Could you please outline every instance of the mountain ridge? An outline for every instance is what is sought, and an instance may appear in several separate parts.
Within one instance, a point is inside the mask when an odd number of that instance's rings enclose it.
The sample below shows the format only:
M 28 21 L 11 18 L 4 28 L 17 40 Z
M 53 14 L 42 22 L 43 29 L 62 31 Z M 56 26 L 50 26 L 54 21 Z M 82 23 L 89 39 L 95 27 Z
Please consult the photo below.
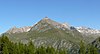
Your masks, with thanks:
M 100 30 L 95 29 L 87 27 L 83 26 L 85 27 L 81 26 L 78 26 L 80 27 L 75 27 L 74 28 L 78 31 L 83 34 L 89 34 L 87 35 L 96 34 L 100 34 Z M 46 17 L 41 20 L 39 21 L 44 21 L 49 24 L 51 23 L 53 26 L 57 27 L 58 25 L 58 28 L 66 28 L 70 30 L 72 26 L 73 28 L 73 26 L 69 25 L 68 23 L 59 23 L 52 20 L 47 17 Z M 34 26 L 37 24 L 37 23 L 32 26 L 27 26 L 18 28 L 16 27 L 15 26 L 8 30 L 6 33 L 14 33 L 27 32 Z M 51 21 L 51 22 L 50 23 L 50 21 Z M 38 21 L 38 23 L 39 23 L 39 22 Z
M 49 30 L 53 28 L 55 28 L 58 29 L 56 28 L 66 31 L 64 30 L 71 31 L 77 31 L 78 33 L 82 33 L 80 34 L 85 38 L 83 39 L 89 38 L 90 40 L 87 39 L 87 42 L 93 41 L 94 40 L 100 36 L 100 30 L 96 30 L 91 28 L 85 27 L 75 27 L 70 25 L 66 23 L 67 24 L 60 23 L 52 20 L 47 17 L 46 17 L 42 19 L 37 23 L 32 26 L 29 26 L 17 28 L 16 27 L 12 28 L 5 33 L 7 33 L 11 34 L 18 33 L 22 33 L 29 32 L 34 30 L 38 30 L 38 32 L 43 32 L 47 30 Z
M 47 18 L 44 18 L 37 23 L 33 26 L 24 27 L 18 28 L 14 27 L 13 29 L 7 30 L 9 31 L 4 34 L 4 35 L 8 36 L 9 39 L 14 42 L 21 42 L 25 44 L 27 44 L 30 40 L 34 43 L 35 47 L 36 45 L 37 47 L 42 45 L 43 46 L 52 46 L 57 49 L 61 48 L 65 48 L 69 50 L 67 51 L 72 52 L 69 54 L 77 54 L 79 49 L 79 44 L 82 39 L 86 44 L 90 43 L 96 39 L 96 38 L 93 37 L 95 36 L 87 36 L 83 34 L 80 32 L 79 31 L 76 27 L 68 25 L 69 24 L 65 24 L 59 23 L 50 19 L 46 17 Z M 23 28 L 26 28 L 24 31 Z M 98 35 L 97 37 L 99 37 Z
M 28 32 L 29 30 L 37 24 L 42 21 L 47 22 L 45 23 L 51 24 L 51 25 L 56 27 L 57 26 L 59 27 L 57 28 L 62 28 L 62 27 L 70 29 L 70 25 L 69 25 L 66 23 L 64 23 L 62 24 L 52 20 L 46 17 L 44 18 L 37 23 L 32 26 L 27 26 L 18 28 L 15 26 L 8 30 L 6 33 L 17 33 L 24 32 Z M 25 28 L 26 28 L 26 29 L 25 30 Z M 24 30 L 23 31 L 23 29 L 24 29 Z M 17 30 L 19 31 L 16 31 Z M 28 30 L 28 31 L 27 31 L 27 30 Z

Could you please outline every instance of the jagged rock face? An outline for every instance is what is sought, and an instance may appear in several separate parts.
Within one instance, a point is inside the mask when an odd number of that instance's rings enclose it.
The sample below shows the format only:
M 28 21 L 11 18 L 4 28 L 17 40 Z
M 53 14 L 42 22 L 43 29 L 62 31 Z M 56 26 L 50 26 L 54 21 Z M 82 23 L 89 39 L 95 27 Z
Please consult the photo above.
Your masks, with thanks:
M 99 49 L 100 51 L 100 37 L 96 39 L 92 42 L 92 46 L 93 45 Z
M 100 30 L 96 30 L 91 28 L 83 27 L 77 27 L 77 30 L 82 33 L 85 34 L 99 34 L 100 32 Z
M 96 30 L 91 28 L 83 27 L 76 27 L 76 28 L 83 36 L 85 40 L 86 38 L 86 41 L 90 43 L 91 42 L 95 40 L 96 38 L 100 37 L 100 30 Z
M 61 24 L 64 25 L 62 26 L 70 30 L 70 26 L 71 27 L 69 24 L 65 23 Z
M 91 28 L 83 27 L 76 27 L 77 30 L 84 35 L 89 36 L 90 35 L 94 35 L 95 38 L 97 35 L 97 37 L 100 36 L 100 30 L 96 30 Z
M 31 30 L 32 31 L 36 30 L 44 32 L 45 31 L 53 28 L 64 29 L 62 30 L 68 29 L 69 31 L 70 27 L 68 24 L 62 24 L 54 21 L 48 18 L 43 18 L 43 19 L 33 26 Z
M 28 32 L 31 28 L 31 26 L 26 26 L 28 27 L 23 27 L 19 28 L 15 27 L 12 28 L 5 33 L 7 33 L 11 34 L 12 33 L 19 33 Z

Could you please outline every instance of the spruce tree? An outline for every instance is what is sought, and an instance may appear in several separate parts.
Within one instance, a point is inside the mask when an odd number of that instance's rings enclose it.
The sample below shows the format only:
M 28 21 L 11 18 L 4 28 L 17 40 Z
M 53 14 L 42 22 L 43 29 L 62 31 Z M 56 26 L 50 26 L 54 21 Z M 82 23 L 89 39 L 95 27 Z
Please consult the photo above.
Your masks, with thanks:
M 49 45 L 46 49 L 46 53 L 49 54 L 55 54 L 56 52 L 54 51 L 56 51 L 53 47 L 49 47 Z
M 32 42 L 33 41 L 30 41 L 28 47 L 28 54 L 35 54 L 35 47 Z
M 60 49 L 59 52 L 59 54 L 67 54 L 67 50 L 65 49 Z
M 83 41 L 81 41 L 80 44 L 80 48 L 79 53 L 81 54 L 85 54 L 86 52 L 85 46 Z
M 98 51 L 98 49 L 92 45 L 90 44 L 87 51 L 87 54 L 99 54 Z
M 5 54 L 9 54 L 9 52 L 7 46 L 4 46 L 3 48 L 3 52 L 1 53 Z

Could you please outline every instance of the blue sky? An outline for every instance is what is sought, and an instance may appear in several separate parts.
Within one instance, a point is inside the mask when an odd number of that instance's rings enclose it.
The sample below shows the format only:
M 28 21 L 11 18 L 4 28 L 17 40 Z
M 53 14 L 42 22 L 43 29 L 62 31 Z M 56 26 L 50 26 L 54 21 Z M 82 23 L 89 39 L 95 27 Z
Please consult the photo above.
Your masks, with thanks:
M 100 0 L 0 0 L 0 33 L 7 31 L 8 29 L 14 26 L 21 27 L 26 26 L 30 26 L 34 24 L 46 16 L 47 16 L 52 19 L 58 22 L 66 22 L 74 26 L 83 26 L 90 27 L 96 29 L 100 29 L 100 22 L 99 24 L 100 20 Z

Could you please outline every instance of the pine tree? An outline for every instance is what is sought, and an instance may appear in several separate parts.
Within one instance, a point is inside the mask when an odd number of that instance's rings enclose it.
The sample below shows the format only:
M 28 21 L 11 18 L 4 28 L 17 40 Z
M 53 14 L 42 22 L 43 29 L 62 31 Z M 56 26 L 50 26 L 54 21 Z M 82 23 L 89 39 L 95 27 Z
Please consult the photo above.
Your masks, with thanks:
M 67 54 L 67 51 L 64 49 L 60 49 L 59 52 L 59 54 Z
M 81 54 L 85 54 L 86 52 L 85 45 L 84 47 L 84 42 L 82 40 L 80 43 L 80 48 L 79 53 Z
M 10 42 L 10 41 L 7 36 L 5 36 L 3 35 L 0 39 L 0 51 L 3 51 L 4 54 L 4 50 L 5 48 L 6 50 L 5 51 L 10 52 L 9 51 L 9 49 L 8 48 L 10 47 L 8 47 Z M 7 52 L 5 52 L 5 53 L 6 53 Z
M 35 47 L 32 42 L 33 41 L 30 41 L 28 47 L 28 54 L 35 54 Z
M 15 44 L 13 44 L 11 48 L 12 48 L 12 53 L 10 54 L 17 54 L 18 50 L 17 51 L 17 46 L 18 46 L 16 42 Z
M 28 54 L 29 52 L 27 44 L 25 44 L 24 47 L 24 54 Z
M 36 50 L 35 54 L 46 54 L 46 48 L 42 46 L 40 48 L 39 46 Z
M 98 50 L 95 46 L 94 48 L 94 54 L 99 54 L 98 51 Z
M 4 46 L 3 49 L 3 54 L 9 54 L 9 52 L 7 46 Z
M 98 49 L 92 45 L 90 44 L 87 51 L 87 54 L 99 54 L 98 51 Z
M 46 49 L 46 53 L 49 54 L 55 54 L 56 52 L 56 51 L 53 47 L 49 47 L 49 45 Z

